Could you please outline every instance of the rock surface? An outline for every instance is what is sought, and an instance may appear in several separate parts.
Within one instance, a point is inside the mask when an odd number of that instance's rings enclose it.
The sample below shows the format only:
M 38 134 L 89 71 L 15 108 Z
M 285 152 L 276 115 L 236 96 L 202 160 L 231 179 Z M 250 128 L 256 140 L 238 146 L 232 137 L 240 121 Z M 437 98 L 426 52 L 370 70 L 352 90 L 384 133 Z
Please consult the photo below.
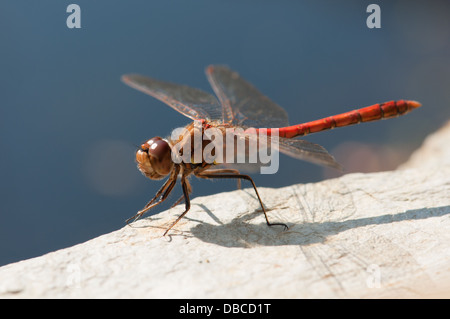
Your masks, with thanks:
M 177 224 L 170 236 L 161 237 L 165 228 L 181 210 L 180 206 L 112 232 L 78 245 L 31 259 L 0 267 L 0 297 L 5 298 L 352 298 L 405 298 L 450 297 L 450 147 L 450 123 L 438 132 L 429 137 L 408 163 L 395 171 L 370 174 L 352 174 L 314 184 L 301 184 L 279 189 L 258 188 L 266 206 L 271 208 L 269 218 L 274 222 L 282 222 L 289 225 L 289 230 L 283 231 L 282 227 L 267 227 L 253 192 L 249 189 L 241 190 L 193 199 L 190 213 Z

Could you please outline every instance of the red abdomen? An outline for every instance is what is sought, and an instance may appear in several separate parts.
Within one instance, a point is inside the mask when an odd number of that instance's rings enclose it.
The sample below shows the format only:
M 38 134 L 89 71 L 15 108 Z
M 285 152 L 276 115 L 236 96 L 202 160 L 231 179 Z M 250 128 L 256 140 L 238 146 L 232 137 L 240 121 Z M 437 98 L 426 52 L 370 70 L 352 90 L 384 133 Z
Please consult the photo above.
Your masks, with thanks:
M 289 138 L 310 134 L 337 127 L 347 126 L 364 122 L 374 121 L 399 116 L 405 114 L 416 108 L 421 106 L 420 102 L 403 100 L 381 103 L 336 115 L 302 124 L 295 125 L 287 127 L 279 128 L 279 136 Z M 267 133 L 270 134 L 271 129 L 267 129 Z

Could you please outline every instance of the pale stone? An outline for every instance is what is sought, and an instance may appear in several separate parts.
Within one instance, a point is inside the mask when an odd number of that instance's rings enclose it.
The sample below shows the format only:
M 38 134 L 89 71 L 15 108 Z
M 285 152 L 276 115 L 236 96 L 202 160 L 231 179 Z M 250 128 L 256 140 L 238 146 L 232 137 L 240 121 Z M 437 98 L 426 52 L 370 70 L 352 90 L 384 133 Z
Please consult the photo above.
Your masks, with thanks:
M 450 297 L 450 124 L 426 140 L 424 144 L 400 170 L 370 174 L 352 174 L 314 184 L 300 184 L 278 189 L 258 188 L 269 211 L 269 220 L 288 224 L 289 230 L 267 226 L 251 188 L 193 199 L 191 210 L 166 237 L 161 237 L 165 229 L 182 210 L 180 206 L 78 245 L 31 259 L 0 267 L 0 297 L 5 298 L 403 298 Z

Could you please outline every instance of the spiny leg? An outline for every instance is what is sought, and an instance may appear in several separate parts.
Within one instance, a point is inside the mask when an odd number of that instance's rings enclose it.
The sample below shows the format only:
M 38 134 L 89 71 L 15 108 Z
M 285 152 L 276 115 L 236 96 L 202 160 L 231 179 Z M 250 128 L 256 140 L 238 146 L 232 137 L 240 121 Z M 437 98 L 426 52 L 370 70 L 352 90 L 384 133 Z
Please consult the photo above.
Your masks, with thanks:
M 285 230 L 289 227 L 283 223 L 270 223 L 264 206 L 261 199 L 255 184 L 253 180 L 250 176 L 238 173 L 239 171 L 232 169 L 218 169 L 216 170 L 206 170 L 196 174 L 195 175 L 200 178 L 211 179 L 217 178 L 230 179 L 234 179 L 234 178 L 247 180 L 251 182 L 256 194 L 265 217 L 268 226 L 273 226 L 275 225 L 284 226 Z
M 180 202 L 184 199 L 184 195 L 183 195 L 170 207 L 172 208 L 178 205 L 179 203 L 180 205 Z
M 190 209 L 190 200 L 189 196 L 190 186 L 189 182 L 186 180 L 186 176 L 184 174 L 181 179 L 181 183 L 183 192 L 183 196 L 185 200 L 185 210 L 170 226 L 164 233 L 163 236 L 165 236 L 171 228 L 172 228 L 178 223 L 181 218 L 183 218 Z
M 151 209 L 160 204 L 165 200 L 173 189 L 176 183 L 176 178 L 175 180 L 171 180 L 171 182 L 168 186 L 164 193 L 158 201 L 150 205 L 146 205 L 144 209 L 140 210 L 138 213 L 126 220 L 127 225 L 131 220 L 135 221 L 139 219 L 142 215 Z M 150 202 L 152 202 L 160 195 L 158 195 Z
M 155 195 L 144 207 L 145 208 L 149 207 L 157 198 L 161 196 L 161 194 L 165 191 L 172 181 L 171 182 L 171 178 L 169 178 L 158 191 Z
M 144 213 L 156 206 L 162 203 L 168 196 L 173 189 L 176 183 L 177 177 L 179 170 L 179 168 L 175 168 L 175 169 L 169 178 L 159 190 L 154 197 L 154 198 L 147 203 L 142 210 L 138 211 L 138 213 L 131 217 L 126 220 L 126 224 L 128 224 L 131 220 L 135 221 L 139 219 Z M 162 196 L 161 197 L 158 202 L 154 203 L 154 201 L 160 196 Z
M 185 198 L 184 194 L 170 207 L 172 208 L 176 206 Z M 187 190 L 188 190 L 188 194 L 191 194 L 192 192 L 192 188 L 188 180 L 186 178 Z

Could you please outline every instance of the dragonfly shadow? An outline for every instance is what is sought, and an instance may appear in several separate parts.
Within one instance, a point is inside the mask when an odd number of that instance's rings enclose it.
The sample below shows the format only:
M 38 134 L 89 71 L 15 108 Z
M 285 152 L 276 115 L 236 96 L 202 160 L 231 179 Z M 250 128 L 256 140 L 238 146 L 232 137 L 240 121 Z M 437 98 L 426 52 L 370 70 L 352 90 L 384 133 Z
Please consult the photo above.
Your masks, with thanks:
M 219 225 L 206 223 L 202 222 L 190 229 L 191 234 L 203 241 L 227 247 L 236 247 L 249 248 L 258 246 L 301 245 L 307 245 L 324 242 L 328 237 L 351 229 L 373 225 L 389 224 L 409 220 L 417 220 L 443 216 L 450 214 L 450 206 L 441 206 L 411 210 L 395 214 L 387 214 L 375 217 L 359 218 L 339 221 L 321 222 L 309 222 L 298 224 L 289 224 L 289 229 L 284 232 L 282 226 L 276 226 L 268 227 L 266 223 L 254 224 L 245 222 L 262 213 L 260 212 L 254 212 L 234 219 L 229 223 L 225 224 L 218 222 Z M 203 205 L 199 205 L 211 216 L 215 215 Z M 213 217 L 217 223 L 217 217 Z

